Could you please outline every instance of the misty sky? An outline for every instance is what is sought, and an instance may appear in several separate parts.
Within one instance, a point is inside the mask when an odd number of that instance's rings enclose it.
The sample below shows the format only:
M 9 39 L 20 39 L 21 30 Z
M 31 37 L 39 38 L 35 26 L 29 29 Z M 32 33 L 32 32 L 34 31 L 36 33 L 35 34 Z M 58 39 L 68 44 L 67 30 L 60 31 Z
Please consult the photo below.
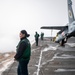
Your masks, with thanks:
M 50 34 L 50 30 L 40 30 L 40 27 L 44 25 L 44 26 L 48 25 L 46 26 L 51 25 L 66 25 L 68 23 L 68 19 L 67 4 L 67 0 L 0 0 L 0 52 L 2 51 L 6 51 L 15 50 L 15 48 L 19 40 L 19 32 L 23 29 L 25 29 L 29 32 L 27 33 L 34 34 L 35 34 L 35 31 L 38 31 L 39 33 L 44 32 L 46 36 L 47 35 L 49 36 Z M 75 15 L 75 10 L 74 8 L 75 4 L 75 0 L 72 0 L 73 4 L 73 9 Z M 55 31 L 53 31 L 53 35 L 55 35 Z

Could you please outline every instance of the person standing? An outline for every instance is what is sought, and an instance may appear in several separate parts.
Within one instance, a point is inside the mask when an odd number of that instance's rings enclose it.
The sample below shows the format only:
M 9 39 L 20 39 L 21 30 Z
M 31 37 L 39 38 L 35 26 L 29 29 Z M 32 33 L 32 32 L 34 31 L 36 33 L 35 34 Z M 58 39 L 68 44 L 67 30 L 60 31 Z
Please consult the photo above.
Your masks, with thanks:
M 37 46 L 38 46 L 39 35 L 36 31 L 35 36 L 36 47 Z
M 26 30 L 22 30 L 20 33 L 20 41 L 17 46 L 17 50 L 15 51 L 17 51 L 15 57 L 14 55 L 15 60 L 17 60 L 19 62 L 17 71 L 18 75 L 28 75 L 28 64 L 30 59 L 31 53 L 31 46 L 29 40 L 26 38 L 30 36 L 27 32 Z
M 44 33 L 41 32 L 41 39 L 42 41 L 44 37 Z

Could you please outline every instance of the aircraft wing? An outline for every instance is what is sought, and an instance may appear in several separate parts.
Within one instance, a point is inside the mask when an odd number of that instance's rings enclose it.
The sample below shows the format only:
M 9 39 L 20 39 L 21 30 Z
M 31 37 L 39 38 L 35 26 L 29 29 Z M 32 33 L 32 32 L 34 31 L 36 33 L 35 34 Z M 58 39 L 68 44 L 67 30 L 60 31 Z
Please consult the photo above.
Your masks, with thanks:
M 65 26 L 42 26 L 41 29 L 52 29 L 61 30 L 67 27 Z

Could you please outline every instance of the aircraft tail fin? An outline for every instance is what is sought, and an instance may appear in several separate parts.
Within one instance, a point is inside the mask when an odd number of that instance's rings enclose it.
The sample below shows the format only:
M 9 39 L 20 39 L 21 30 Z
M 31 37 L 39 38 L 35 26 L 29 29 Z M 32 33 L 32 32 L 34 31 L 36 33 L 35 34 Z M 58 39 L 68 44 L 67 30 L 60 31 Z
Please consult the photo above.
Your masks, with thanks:
M 68 0 L 68 11 L 69 23 L 72 23 L 75 19 L 74 20 L 74 15 L 72 7 L 72 1 L 70 0 Z

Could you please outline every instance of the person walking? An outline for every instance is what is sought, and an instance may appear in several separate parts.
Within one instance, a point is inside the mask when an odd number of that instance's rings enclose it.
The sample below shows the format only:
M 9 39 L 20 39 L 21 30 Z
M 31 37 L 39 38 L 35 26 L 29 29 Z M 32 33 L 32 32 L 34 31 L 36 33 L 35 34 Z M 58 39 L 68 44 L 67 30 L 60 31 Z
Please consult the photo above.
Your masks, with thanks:
M 17 70 L 18 75 L 28 75 L 28 64 L 30 59 L 31 53 L 31 46 L 29 40 L 26 38 L 30 36 L 27 32 L 26 30 L 22 30 L 20 33 L 20 42 L 18 43 L 16 51 L 17 51 L 14 57 L 16 61 L 17 60 L 19 62 Z
M 38 46 L 39 35 L 36 31 L 35 33 L 35 38 L 36 46 Z

